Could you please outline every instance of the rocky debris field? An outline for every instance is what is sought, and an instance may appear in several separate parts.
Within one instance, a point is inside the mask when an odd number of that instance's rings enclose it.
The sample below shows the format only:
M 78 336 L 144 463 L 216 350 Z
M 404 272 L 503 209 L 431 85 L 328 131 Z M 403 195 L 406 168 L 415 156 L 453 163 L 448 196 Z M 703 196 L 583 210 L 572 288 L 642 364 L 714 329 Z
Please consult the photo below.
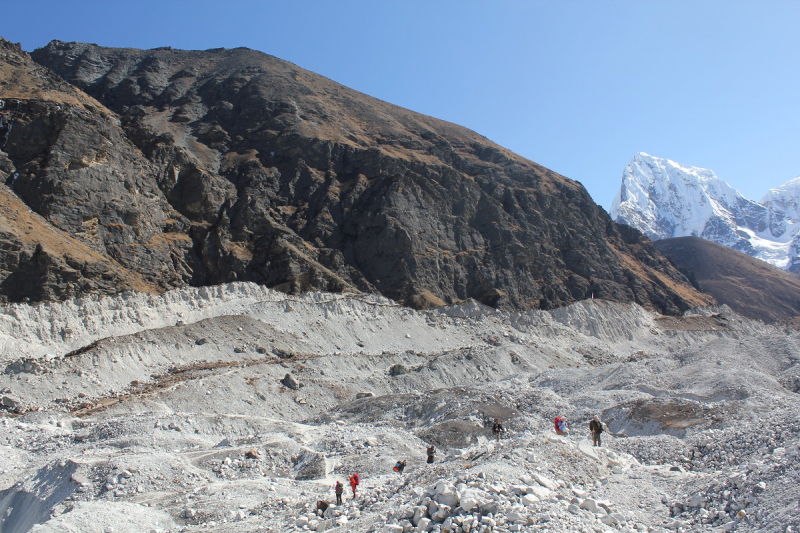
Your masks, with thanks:
M 549 312 L 501 313 L 472 302 L 428 311 L 413 311 L 380 297 L 315 293 L 296 298 L 251 284 L 241 283 L 202 289 L 182 289 L 159 296 L 137 294 L 37 305 L 14 304 L 0 308 L 0 529 L 4 532 L 256 532 L 279 531 L 389 532 L 636 531 L 800 531 L 800 424 L 798 331 L 792 327 L 747 320 L 722 307 L 666 320 L 631 304 L 585 301 Z M 587 422 L 597 414 L 606 426 L 601 447 L 592 447 Z M 490 423 L 499 417 L 507 431 L 496 441 Z M 555 435 L 554 417 L 567 419 L 568 434 Z M 335 481 L 345 484 L 344 502 L 335 506 Z M 356 471 L 362 479 L 354 499 L 348 480 Z M 436 446 L 435 463 L 426 464 L 426 447 Z M 402 474 L 392 470 L 398 460 L 408 461 Z

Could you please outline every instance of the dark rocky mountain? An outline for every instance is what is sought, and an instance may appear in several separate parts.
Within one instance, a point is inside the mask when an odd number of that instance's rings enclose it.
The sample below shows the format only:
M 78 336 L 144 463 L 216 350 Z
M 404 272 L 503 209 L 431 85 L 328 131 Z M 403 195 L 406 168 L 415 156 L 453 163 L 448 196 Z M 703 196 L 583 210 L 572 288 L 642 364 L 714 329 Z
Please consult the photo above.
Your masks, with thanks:
M 128 139 L 117 118 L 101 104 L 35 63 L 15 45 L 0 39 L 0 178 L 5 182 L 0 187 L 0 297 L 9 301 L 62 299 L 92 292 L 112 293 L 127 289 L 155 291 L 164 286 L 160 278 L 163 263 L 171 263 L 170 249 L 163 236 L 166 214 L 173 211 L 156 186 L 156 169 Z
M 508 151 L 470 130 L 382 102 L 268 55 L 247 49 L 197 51 L 116 49 L 55 41 L 29 55 L 2 41 L 0 163 L 8 200 L 26 204 L 34 218 L 65 243 L 64 253 L 33 243 L 15 243 L 16 229 L 5 232 L 1 254 L 3 279 L 21 278 L 34 263 L 42 274 L 1 292 L 10 300 L 61 298 L 86 292 L 111 292 L 125 288 L 156 291 L 172 287 L 249 280 L 294 293 L 309 290 L 378 292 L 409 305 L 423 307 L 473 298 L 493 306 L 512 308 L 550 308 L 589 297 L 635 302 L 670 314 L 709 302 L 639 232 L 614 223 L 579 184 Z
M 655 246 L 686 274 L 700 288 L 715 298 L 719 303 L 726 304 L 737 312 L 745 316 L 771 322 L 788 319 L 800 315 L 800 276 L 786 271 L 728 247 L 697 237 L 680 237 L 655 241 Z

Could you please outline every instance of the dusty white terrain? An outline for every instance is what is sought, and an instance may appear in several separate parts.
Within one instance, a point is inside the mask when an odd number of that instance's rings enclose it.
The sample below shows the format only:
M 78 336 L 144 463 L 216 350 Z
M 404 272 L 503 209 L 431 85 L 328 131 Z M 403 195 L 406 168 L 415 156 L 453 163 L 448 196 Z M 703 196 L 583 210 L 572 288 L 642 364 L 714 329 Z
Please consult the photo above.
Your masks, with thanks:
M 10 305 L 0 308 L 0 399 L 0 533 L 87 532 L 433 531 L 446 532 L 529 531 L 800 531 L 800 335 L 794 327 L 749 321 L 721 308 L 681 318 L 659 317 L 635 306 L 589 300 L 550 312 L 500 313 L 472 303 L 425 312 L 414 311 L 379 297 L 320 294 L 292 297 L 247 283 L 176 291 L 159 297 L 134 294 L 56 304 Z M 334 503 L 333 484 L 338 479 L 346 485 L 344 504 L 315 514 L 318 499 Z M 591 447 L 587 422 L 597 414 L 606 425 L 602 447 Z M 507 432 L 495 442 L 487 421 L 501 417 Z M 568 420 L 569 434 L 556 436 L 552 421 L 559 415 Z M 347 479 L 355 471 L 362 477 L 354 500 Z M 437 449 L 434 465 L 425 463 L 425 449 L 432 443 Z M 400 458 L 409 462 L 402 475 L 391 469 Z

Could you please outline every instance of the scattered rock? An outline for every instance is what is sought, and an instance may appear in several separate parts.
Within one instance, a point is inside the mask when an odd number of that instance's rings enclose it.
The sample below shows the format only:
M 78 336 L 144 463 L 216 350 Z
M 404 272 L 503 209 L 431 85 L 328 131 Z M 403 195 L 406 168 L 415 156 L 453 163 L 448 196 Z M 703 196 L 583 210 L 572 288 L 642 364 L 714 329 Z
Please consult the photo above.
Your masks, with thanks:
M 298 390 L 301 385 L 294 377 L 291 373 L 287 373 L 281 381 L 283 385 L 292 390 Z
M 0 403 L 3 407 L 13 411 L 18 410 L 22 407 L 21 401 L 17 399 L 10 396 L 2 396 L 2 400 L 1 398 Z
M 255 460 L 261 459 L 261 456 L 259 452 L 256 448 L 251 448 L 245 452 L 245 457 L 249 458 L 250 459 L 257 459 Z
M 587 498 L 582 501 L 580 505 L 580 509 L 585 509 L 593 513 L 598 513 L 600 510 L 595 499 Z

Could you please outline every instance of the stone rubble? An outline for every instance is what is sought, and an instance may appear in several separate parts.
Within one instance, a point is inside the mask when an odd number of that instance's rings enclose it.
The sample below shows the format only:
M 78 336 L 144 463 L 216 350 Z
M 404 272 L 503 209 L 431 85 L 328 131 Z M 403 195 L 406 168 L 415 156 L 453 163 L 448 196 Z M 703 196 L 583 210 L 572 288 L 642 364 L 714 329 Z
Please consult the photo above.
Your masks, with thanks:
M 730 332 L 672 330 L 639 308 L 594 301 L 554 311 L 511 316 L 470 303 L 420 314 L 381 300 L 349 300 L 343 296 L 319 295 L 297 298 L 237 286 L 234 299 L 188 300 L 175 308 L 184 324 L 162 306 L 146 307 L 134 296 L 130 314 L 121 311 L 123 303 L 93 308 L 98 320 L 69 321 L 75 339 L 102 322 L 161 320 L 168 326 L 114 336 L 107 330 L 94 331 L 105 339 L 87 352 L 64 358 L 38 358 L 43 372 L 14 363 L 33 356 L 19 349 L 62 354 L 48 342 L 37 348 L 30 324 L 43 309 L 21 307 L 0 324 L 29 339 L 24 345 L 8 341 L 6 361 L 14 370 L 0 375 L 0 393 L 21 405 L 0 410 L 0 508 L 8 513 L 4 527 L 21 517 L 8 502 L 23 498 L 41 518 L 32 533 L 70 531 L 259 533 L 277 531 L 592 532 L 787 531 L 800 529 L 797 507 L 800 455 L 800 412 L 797 395 L 779 380 L 797 370 L 800 335 L 792 329 L 728 318 L 737 327 Z M 596 414 L 607 424 L 602 447 L 591 447 L 585 425 Z M 333 485 L 337 479 L 345 484 L 344 503 L 315 513 L 318 500 L 334 503 Z M 570 430 L 566 436 L 554 435 L 553 417 L 565 416 Z M 507 433 L 497 442 L 489 429 L 494 418 L 502 418 Z M 353 499 L 347 479 L 354 471 L 362 475 L 357 497 Z M 261 346 L 275 358 L 254 350 L 236 354 L 236 346 Z M 302 387 L 302 395 L 281 383 L 289 375 Z M 435 463 L 426 464 L 425 448 L 436 445 Z M 409 460 L 402 475 L 391 470 L 396 460 Z

